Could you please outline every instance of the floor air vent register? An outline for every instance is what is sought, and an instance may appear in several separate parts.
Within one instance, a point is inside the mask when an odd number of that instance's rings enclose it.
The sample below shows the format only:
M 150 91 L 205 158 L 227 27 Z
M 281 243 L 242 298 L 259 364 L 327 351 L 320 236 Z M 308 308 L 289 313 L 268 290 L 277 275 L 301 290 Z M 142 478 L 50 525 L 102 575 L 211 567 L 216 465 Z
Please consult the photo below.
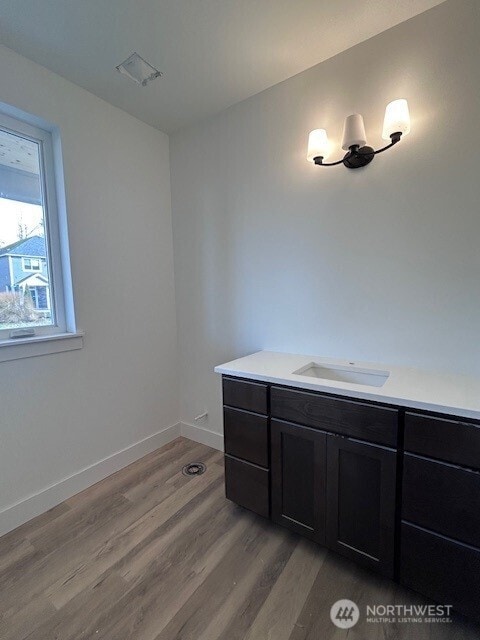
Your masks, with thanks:
M 202 475 L 206 469 L 206 465 L 200 462 L 193 462 L 184 466 L 182 470 L 183 475 L 188 476 L 195 476 Z

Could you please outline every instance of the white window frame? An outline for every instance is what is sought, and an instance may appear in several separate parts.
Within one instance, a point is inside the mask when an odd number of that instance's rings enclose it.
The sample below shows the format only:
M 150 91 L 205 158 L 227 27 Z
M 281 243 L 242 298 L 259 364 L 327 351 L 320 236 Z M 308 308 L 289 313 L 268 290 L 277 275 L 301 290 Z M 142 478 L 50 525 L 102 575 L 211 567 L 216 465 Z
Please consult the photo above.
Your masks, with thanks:
M 22 257 L 22 270 L 26 272 L 37 273 L 41 271 L 42 269 L 42 262 L 41 258 L 33 257 Z M 26 260 L 30 261 L 30 268 L 26 268 Z M 38 268 L 33 268 L 33 266 L 32 266 L 34 262 L 38 265 Z
M 35 336 L 19 337 L 12 337 L 12 329 L 0 329 L 0 362 L 15 359 L 81 348 L 83 344 L 83 334 L 76 326 L 74 311 L 64 187 L 63 168 L 59 129 L 53 125 L 10 106 L 0 104 L 0 129 L 36 142 L 39 148 L 40 174 L 45 227 L 45 237 L 47 248 L 47 260 L 49 279 L 50 304 L 54 323 L 50 326 L 32 326 L 35 332 Z M 38 269 L 31 272 L 38 273 Z

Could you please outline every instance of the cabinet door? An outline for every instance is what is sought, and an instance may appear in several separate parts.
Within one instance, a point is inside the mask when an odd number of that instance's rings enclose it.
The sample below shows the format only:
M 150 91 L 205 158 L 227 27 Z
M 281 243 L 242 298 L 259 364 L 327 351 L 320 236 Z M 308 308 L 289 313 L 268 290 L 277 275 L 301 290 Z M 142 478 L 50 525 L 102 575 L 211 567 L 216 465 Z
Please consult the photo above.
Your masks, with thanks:
M 276 420 L 271 420 L 271 463 L 272 485 L 272 519 L 294 531 L 321 543 L 325 543 L 326 462 L 326 434 L 317 430 Z
M 389 577 L 393 577 L 394 569 L 394 544 L 396 485 L 396 452 L 382 447 L 366 444 L 336 436 L 327 435 L 327 545 L 333 550 Z

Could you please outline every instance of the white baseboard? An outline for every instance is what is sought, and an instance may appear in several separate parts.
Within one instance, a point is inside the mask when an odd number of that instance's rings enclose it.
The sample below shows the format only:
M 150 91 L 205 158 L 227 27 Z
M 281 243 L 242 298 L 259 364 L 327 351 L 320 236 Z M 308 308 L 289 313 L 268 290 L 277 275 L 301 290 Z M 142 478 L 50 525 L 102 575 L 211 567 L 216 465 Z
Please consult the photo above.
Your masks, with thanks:
M 180 426 L 181 435 L 189 439 L 211 447 L 220 451 L 224 451 L 224 439 L 223 435 L 198 426 L 182 422 Z
M 41 514 L 76 494 L 149 453 L 179 437 L 181 433 L 181 424 L 177 423 L 158 432 L 79 471 L 0 511 L 0 537 L 31 519 Z

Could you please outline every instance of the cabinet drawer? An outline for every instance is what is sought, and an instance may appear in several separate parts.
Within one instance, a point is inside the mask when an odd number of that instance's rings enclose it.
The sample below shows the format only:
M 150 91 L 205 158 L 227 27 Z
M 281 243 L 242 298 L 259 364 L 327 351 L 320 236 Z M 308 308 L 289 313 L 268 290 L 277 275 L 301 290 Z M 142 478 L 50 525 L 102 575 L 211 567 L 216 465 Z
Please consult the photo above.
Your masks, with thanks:
M 454 542 L 445 538 L 403 523 L 402 528 L 402 538 L 400 572 L 400 580 L 403 585 L 428 597 L 441 604 L 450 605 L 458 612 L 480 621 L 480 551 Z
M 395 409 L 380 407 L 363 403 L 277 387 L 271 387 L 271 412 L 274 417 L 316 428 L 394 447 L 397 446 L 398 411 Z
M 480 473 L 457 468 L 443 463 L 424 459 L 410 454 L 405 454 L 404 463 L 402 509 L 402 518 L 421 526 L 468 544 L 480 547 Z
M 269 471 L 247 462 L 242 461 L 225 454 L 225 479 L 226 497 L 230 500 L 265 517 L 269 517 Z
M 248 382 L 240 380 L 228 378 L 223 378 L 223 403 L 230 406 L 262 414 L 267 414 L 268 409 L 267 396 L 267 384 Z
M 405 450 L 427 456 L 444 460 L 452 463 L 474 468 L 480 468 L 480 425 L 466 422 L 429 416 L 408 412 L 405 416 Z
M 269 467 L 268 452 L 268 417 L 251 413 L 241 410 L 225 407 L 224 410 L 224 422 L 225 452 L 234 456 L 264 467 Z

